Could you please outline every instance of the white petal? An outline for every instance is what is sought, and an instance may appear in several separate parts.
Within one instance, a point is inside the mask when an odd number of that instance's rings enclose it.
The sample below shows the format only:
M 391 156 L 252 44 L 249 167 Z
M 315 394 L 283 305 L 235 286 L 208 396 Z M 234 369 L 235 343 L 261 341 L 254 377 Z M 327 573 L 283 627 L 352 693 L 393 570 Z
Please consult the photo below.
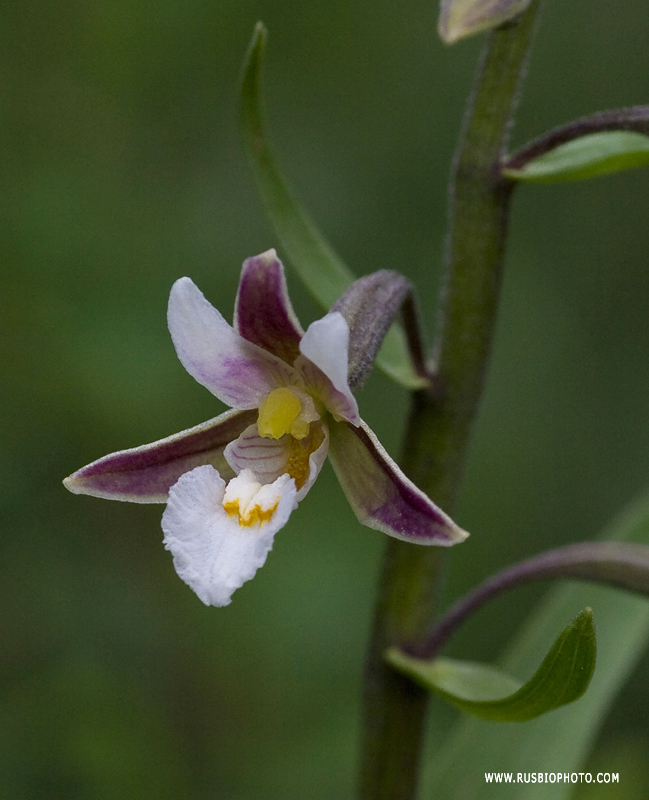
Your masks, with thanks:
M 331 381 L 336 389 L 343 391 L 347 388 L 348 368 L 349 328 L 345 319 L 339 312 L 333 312 L 314 322 L 309 326 L 300 343 L 300 350 L 310 361 L 318 366 Z
M 256 408 L 267 394 L 274 389 L 297 381 L 296 371 L 281 359 L 240 336 L 207 300 L 191 280 L 186 277 L 176 281 L 171 290 L 168 311 L 168 325 L 178 357 L 185 368 L 196 380 L 229 406 L 240 409 Z
M 260 483 L 271 483 L 284 474 L 292 474 L 297 486 L 296 503 L 303 499 L 314 483 L 324 463 L 328 452 L 329 442 L 328 428 L 322 423 L 313 424 L 309 436 L 301 440 L 296 440 L 288 434 L 276 440 L 260 436 L 256 424 L 250 426 L 235 440 L 227 445 L 224 452 L 226 460 L 235 473 L 239 474 L 244 470 L 252 470 Z
M 348 384 L 348 366 L 349 326 L 340 312 L 333 312 L 310 324 L 300 343 L 300 351 L 307 360 L 318 368 L 317 372 L 309 368 L 309 364 L 297 360 L 294 365 L 302 372 L 307 383 L 318 395 L 329 411 L 338 419 L 344 419 L 354 424 L 358 424 L 358 406 Z
M 265 562 L 268 552 L 272 549 L 274 534 L 285 525 L 295 504 L 296 492 L 293 480 L 284 474 L 271 484 L 260 486 L 252 472 L 246 470 L 226 485 L 215 469 L 206 464 L 184 474 L 170 490 L 169 501 L 162 520 L 165 547 L 172 552 L 175 570 L 180 578 L 188 584 L 206 605 L 223 606 L 229 604 L 234 591 L 251 578 Z M 223 506 L 227 491 L 227 500 L 241 502 L 241 516 L 235 513 L 228 514 Z

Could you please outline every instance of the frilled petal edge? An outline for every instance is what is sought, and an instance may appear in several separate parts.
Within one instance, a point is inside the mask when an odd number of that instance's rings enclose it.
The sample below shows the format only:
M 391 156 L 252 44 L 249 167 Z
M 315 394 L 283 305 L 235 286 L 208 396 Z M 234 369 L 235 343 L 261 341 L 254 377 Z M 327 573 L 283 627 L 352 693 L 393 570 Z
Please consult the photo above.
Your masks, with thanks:
M 70 475 L 62 482 L 71 492 L 109 499 L 141 503 L 166 503 L 170 487 L 185 473 L 200 465 L 211 464 L 227 479 L 235 476 L 223 455 L 224 448 L 256 419 L 257 411 L 248 411 L 230 411 L 201 424 L 152 443 L 106 455 Z
M 299 355 L 299 342 L 303 335 L 303 331 L 291 304 L 287 288 L 284 268 L 273 248 L 257 256 L 251 257 L 244 262 L 239 283 L 235 306 L 234 329 L 246 339 L 259 346 L 291 365 Z
M 405 475 L 387 453 L 369 427 L 362 420 L 359 426 L 355 427 L 344 422 L 335 423 L 330 426 L 330 458 L 340 483 L 359 521 L 363 524 L 399 539 L 418 544 L 449 546 L 465 540 L 469 533 L 460 528 L 420 490 Z
M 165 548 L 171 551 L 176 572 L 206 605 L 221 606 L 228 605 L 235 590 L 251 579 L 264 563 L 273 544 L 274 534 L 285 525 L 295 504 L 295 484 L 286 474 L 271 484 L 260 485 L 251 470 L 245 470 L 227 484 L 211 466 L 201 466 L 182 476 L 172 488 L 162 522 Z
M 217 309 L 213 307 L 190 278 L 185 277 L 175 281 L 170 294 L 168 312 L 168 326 L 179 359 L 187 371 L 202 385 L 229 406 L 239 409 L 251 409 L 259 406 L 262 399 L 273 389 L 296 382 L 296 371 L 283 360 L 244 338 L 231 327 Z

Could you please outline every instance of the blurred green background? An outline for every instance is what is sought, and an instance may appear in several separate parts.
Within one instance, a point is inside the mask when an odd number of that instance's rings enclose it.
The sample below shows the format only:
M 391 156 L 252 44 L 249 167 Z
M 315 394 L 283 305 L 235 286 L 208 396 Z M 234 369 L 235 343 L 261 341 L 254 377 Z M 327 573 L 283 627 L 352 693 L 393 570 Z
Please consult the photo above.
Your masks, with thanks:
M 446 181 L 481 38 L 446 48 L 435 36 L 436 5 L 430 0 L 401 4 L 382 0 L 309 4 L 272 0 L 113 0 L 44 0 L 3 5 L 1 16 L 2 336 L 2 549 L 0 591 L 0 796 L 10 798 L 224 798 L 228 800 L 352 797 L 363 659 L 383 536 L 358 526 L 328 468 L 278 539 L 266 566 L 226 609 L 208 609 L 177 579 L 161 543 L 160 506 L 135 506 L 72 496 L 60 486 L 63 476 L 105 453 L 161 437 L 216 415 L 222 407 L 185 373 L 176 358 L 164 323 L 168 291 L 176 277 L 190 275 L 227 317 L 243 259 L 277 244 L 263 216 L 239 143 L 236 114 L 239 69 L 255 22 L 261 18 L 271 32 L 265 89 L 274 143 L 293 186 L 347 262 L 361 275 L 378 268 L 398 269 L 415 281 L 431 334 L 446 220 Z M 591 537 L 649 482 L 648 364 L 649 318 L 649 173 L 645 170 L 574 185 L 521 189 L 516 197 L 503 300 L 491 372 L 456 519 L 474 535 L 452 554 L 447 585 L 448 600 L 495 568 L 550 545 Z M 513 136 L 514 145 L 579 115 L 649 100 L 649 14 L 638 0 L 547 0 Z M 646 797 L 649 694 L 645 654 L 603 728 L 592 763 L 627 777 L 624 797 Z M 475 659 L 493 659 L 542 589 L 533 589 L 499 602 L 452 643 L 449 652 Z M 405 393 L 377 375 L 360 396 L 362 413 L 396 457 L 407 404 Z M 289 287 L 303 324 L 320 314 L 290 273 Z M 435 703 L 434 712 L 447 724 L 456 716 Z

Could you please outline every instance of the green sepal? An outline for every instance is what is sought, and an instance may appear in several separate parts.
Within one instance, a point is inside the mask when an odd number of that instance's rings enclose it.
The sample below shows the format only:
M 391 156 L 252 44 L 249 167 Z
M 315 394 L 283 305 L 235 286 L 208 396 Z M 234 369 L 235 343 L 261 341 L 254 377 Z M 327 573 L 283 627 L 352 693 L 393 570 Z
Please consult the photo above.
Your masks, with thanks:
M 618 130 L 590 133 L 560 144 L 539 156 L 533 158 L 520 168 L 513 169 L 505 166 L 501 172 L 504 177 L 517 181 L 544 182 L 548 183 L 581 180 L 649 164 L 649 136 L 638 132 Z
M 400 309 L 404 307 L 404 320 L 410 333 L 409 349 L 413 364 L 423 379 L 427 380 L 423 351 L 414 306 L 412 285 L 404 276 L 389 270 L 379 270 L 353 282 L 331 307 L 331 312 L 338 311 L 346 320 L 350 329 L 348 375 L 349 385 L 353 392 L 359 390 L 368 378 L 377 355 L 388 331 Z
M 323 308 L 328 309 L 356 278 L 326 240 L 315 224 L 300 206 L 291 193 L 277 163 L 269 144 L 262 108 L 261 87 L 261 73 L 267 33 L 262 23 L 257 23 L 246 58 L 241 89 L 241 124 L 248 157 L 267 213 L 276 234 L 292 265 L 309 291 Z M 419 375 L 412 366 L 403 329 L 395 323 L 387 333 L 376 363 L 392 379 L 409 389 L 424 388 L 428 381 Z
M 431 662 L 412 657 L 395 648 L 389 648 L 385 658 L 394 668 L 403 673 L 425 688 L 435 692 L 466 712 L 491 721 L 510 722 L 528 721 L 576 700 L 586 691 L 594 671 L 596 660 L 596 640 L 591 608 L 586 608 L 564 628 L 532 678 L 523 684 L 492 666 L 443 658 L 437 658 Z

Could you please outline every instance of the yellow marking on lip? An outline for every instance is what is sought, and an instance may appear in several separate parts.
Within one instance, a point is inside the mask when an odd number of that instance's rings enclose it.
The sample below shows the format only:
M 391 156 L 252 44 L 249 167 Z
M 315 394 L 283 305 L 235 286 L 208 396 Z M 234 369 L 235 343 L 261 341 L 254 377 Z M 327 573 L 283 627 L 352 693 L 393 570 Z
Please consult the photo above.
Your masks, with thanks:
M 238 524 L 242 527 L 251 527 L 254 525 L 263 525 L 271 520 L 276 510 L 279 503 L 279 497 L 271 508 L 262 509 L 260 505 L 256 504 L 244 509 L 242 513 L 239 499 L 236 499 L 223 502 L 223 507 L 229 517 L 237 517 Z

